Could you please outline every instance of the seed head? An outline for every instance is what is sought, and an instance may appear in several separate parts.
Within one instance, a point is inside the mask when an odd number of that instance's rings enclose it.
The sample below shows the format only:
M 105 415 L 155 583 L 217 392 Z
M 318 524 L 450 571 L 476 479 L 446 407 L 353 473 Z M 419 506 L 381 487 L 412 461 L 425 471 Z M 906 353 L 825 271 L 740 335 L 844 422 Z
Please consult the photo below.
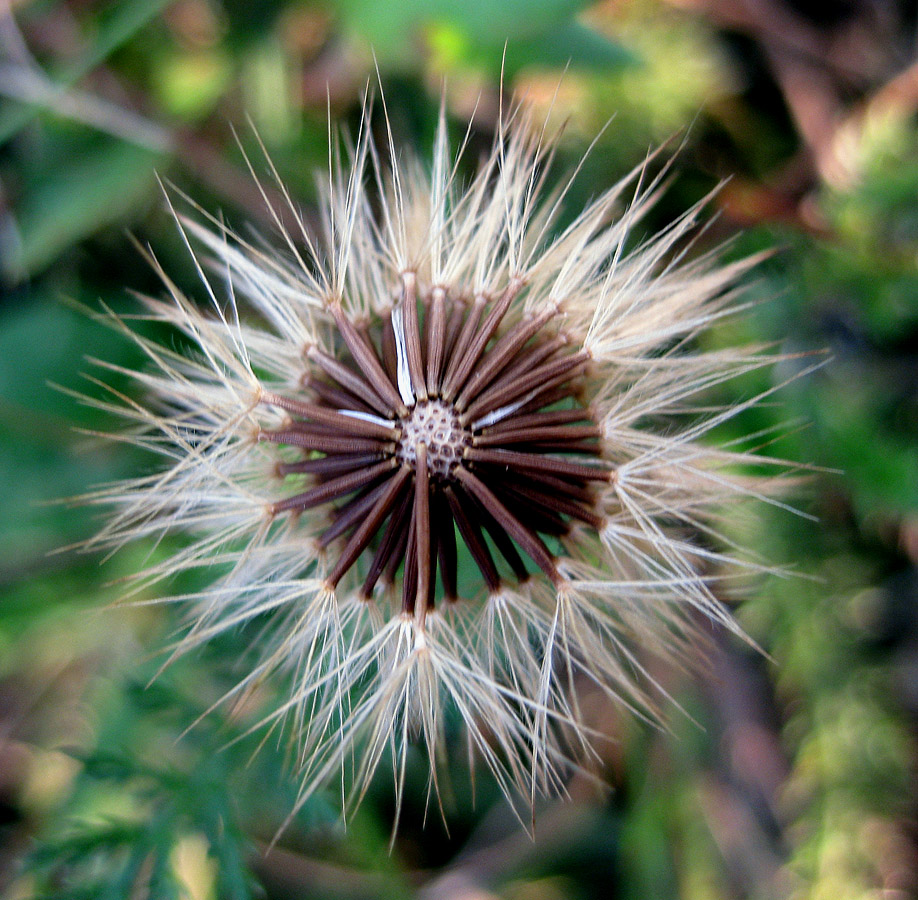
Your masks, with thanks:
M 658 191 L 640 168 L 597 198 L 562 230 L 555 225 L 566 191 L 545 191 L 551 145 L 519 106 L 501 121 L 493 152 L 463 188 L 441 116 L 431 168 L 393 152 L 385 168 L 364 124 L 355 146 L 333 165 L 325 193 L 323 234 L 315 237 L 295 211 L 271 208 L 284 242 L 276 252 L 241 235 L 197 207 L 175 219 L 197 267 L 209 311 L 191 302 L 150 255 L 169 296 L 143 299 L 151 317 L 174 326 L 188 341 L 185 351 L 156 343 L 114 320 L 148 355 L 150 368 L 129 373 L 148 396 L 145 405 L 118 394 L 110 407 L 134 423 L 129 440 L 164 457 L 164 468 L 92 495 L 117 510 L 90 547 L 114 546 L 179 530 L 192 536 L 186 547 L 140 575 L 144 586 L 193 568 L 219 572 L 210 586 L 186 598 L 190 624 L 180 648 L 191 648 L 227 630 L 250 625 L 258 661 L 225 699 L 237 700 L 270 676 L 289 679 L 290 695 L 259 724 L 287 721 L 298 747 L 302 802 L 339 772 L 357 801 L 385 754 L 391 754 L 400 798 L 408 744 L 425 744 L 435 791 L 438 756 L 457 724 L 464 726 L 472 756 L 484 760 L 512 801 L 561 790 L 571 763 L 593 752 L 597 738 L 578 701 L 579 690 L 598 690 L 645 717 L 655 716 L 662 691 L 646 673 L 648 655 L 689 663 L 698 656 L 697 613 L 736 629 L 711 587 L 725 555 L 718 547 L 714 513 L 728 501 L 763 494 L 763 484 L 730 473 L 758 456 L 701 443 L 706 433 L 743 407 L 710 410 L 696 395 L 771 360 L 757 351 L 699 352 L 690 339 L 736 306 L 733 283 L 755 260 L 720 266 L 716 253 L 689 260 L 684 249 L 701 204 L 660 233 L 636 241 L 634 230 Z

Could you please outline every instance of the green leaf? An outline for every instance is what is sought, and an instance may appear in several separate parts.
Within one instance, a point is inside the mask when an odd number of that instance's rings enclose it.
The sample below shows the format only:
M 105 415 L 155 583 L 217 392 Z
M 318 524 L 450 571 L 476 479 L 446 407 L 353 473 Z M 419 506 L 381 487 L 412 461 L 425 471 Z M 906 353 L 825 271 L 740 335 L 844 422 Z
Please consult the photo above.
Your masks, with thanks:
M 877 508 L 913 512 L 918 511 L 918 448 L 909 435 L 890 430 L 879 421 L 870 402 L 869 392 L 853 392 L 854 397 L 842 397 L 841 392 L 824 395 L 814 415 L 824 432 L 824 441 L 831 454 L 831 462 L 843 471 L 845 480 L 852 489 L 858 505 L 864 513 Z M 866 402 L 860 394 L 867 394 Z
M 607 71 L 640 64 L 640 57 L 625 47 L 608 39 L 598 32 L 573 20 L 553 31 L 548 35 L 541 35 L 534 39 L 508 42 L 506 48 L 505 71 L 511 73 L 530 66 L 553 68 L 563 68 L 568 65 L 573 69 Z
M 33 276 L 51 265 L 64 250 L 107 225 L 121 220 L 152 196 L 155 185 L 154 170 L 163 157 L 142 148 L 112 140 L 107 140 L 78 153 L 65 155 L 60 165 L 48 168 L 40 182 L 27 192 L 15 213 L 20 243 L 9 274 L 20 277 Z
M 171 0 L 126 0 L 121 3 L 111 5 L 106 11 L 97 13 L 94 20 L 95 28 L 95 39 L 87 50 L 75 61 L 50 74 L 52 81 L 60 88 L 71 87 L 82 77 L 106 59 L 158 15 Z M 40 111 L 42 107 L 29 105 L 15 105 L 0 114 L 0 145 L 6 142 L 30 122 Z
M 483 45 L 500 50 L 508 39 L 522 43 L 533 41 L 549 44 L 555 39 L 559 28 L 565 28 L 586 4 L 585 0 L 506 0 L 497 4 L 491 0 L 430 0 L 397 0 L 391 3 L 379 3 L 374 0 L 336 0 L 334 5 L 352 28 L 366 37 L 380 58 L 404 64 L 411 56 L 413 42 L 428 29 L 448 26 L 457 30 L 475 47 Z
M 0 573 L 39 563 L 47 552 L 89 533 L 88 511 L 46 504 L 88 490 L 90 486 L 119 476 L 130 458 L 123 450 L 79 434 L 74 427 L 105 428 L 112 422 L 51 386 L 48 382 L 79 391 L 92 388 L 80 375 L 84 353 L 131 365 L 133 350 L 110 329 L 40 293 L 31 302 L 7 308 L 0 317 L 0 489 L 6 514 L 0 522 Z
M 501 45 L 510 38 L 520 40 L 545 36 L 552 29 L 571 20 L 581 9 L 589 4 L 583 0 L 503 0 L 499 4 L 489 0 L 440 0 L 427 6 L 437 17 L 454 23 L 474 39 Z

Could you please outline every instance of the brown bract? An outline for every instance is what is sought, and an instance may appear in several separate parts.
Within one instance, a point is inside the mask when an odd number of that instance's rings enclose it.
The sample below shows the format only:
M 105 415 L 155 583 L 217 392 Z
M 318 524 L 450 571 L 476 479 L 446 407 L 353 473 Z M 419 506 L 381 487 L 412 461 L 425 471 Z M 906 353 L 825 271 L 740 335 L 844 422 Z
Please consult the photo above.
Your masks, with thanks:
M 549 324 L 549 316 L 528 314 L 504 328 L 508 309 L 524 285 L 514 281 L 496 298 L 453 299 L 442 290 L 421 291 L 413 274 L 402 278 L 402 296 L 375 334 L 367 324 L 352 322 L 339 308 L 334 315 L 342 350 L 340 357 L 311 351 L 303 398 L 265 394 L 261 402 L 284 409 L 293 419 L 285 428 L 261 432 L 262 440 L 303 448 L 303 460 L 279 465 L 280 477 L 309 474 L 314 485 L 271 506 L 274 516 L 334 503 L 332 521 L 319 538 L 320 547 L 341 546 L 325 580 L 333 590 L 365 551 L 371 557 L 359 594 L 369 600 L 379 581 L 392 585 L 402 564 L 402 609 L 422 620 L 438 601 L 437 572 L 446 601 L 457 600 L 457 535 L 464 541 L 490 593 L 501 589 L 502 576 L 486 535 L 518 583 L 529 579 L 525 553 L 556 587 L 564 581 L 547 540 L 565 536 L 573 519 L 600 529 L 603 519 L 594 506 L 593 484 L 610 480 L 612 469 L 603 459 L 599 428 L 578 398 L 579 379 L 589 364 L 589 354 L 577 350 Z

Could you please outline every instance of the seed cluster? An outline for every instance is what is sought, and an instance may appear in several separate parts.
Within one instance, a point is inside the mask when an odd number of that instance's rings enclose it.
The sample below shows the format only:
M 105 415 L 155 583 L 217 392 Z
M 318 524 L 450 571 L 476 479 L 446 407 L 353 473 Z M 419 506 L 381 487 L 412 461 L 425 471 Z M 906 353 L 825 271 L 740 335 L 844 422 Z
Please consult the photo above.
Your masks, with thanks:
M 342 538 L 343 546 L 326 580 L 334 588 L 366 549 L 373 550 L 360 591 L 368 599 L 379 581 L 392 585 L 404 560 L 402 609 L 422 616 L 435 605 L 438 567 L 446 600 L 457 599 L 457 530 L 490 591 L 498 591 L 502 580 L 487 537 L 520 583 L 530 577 L 521 550 L 558 586 L 562 581 L 555 557 L 542 537 L 562 538 L 574 519 L 598 528 L 603 523 L 594 505 L 594 485 L 610 480 L 612 469 L 601 457 L 600 430 L 577 398 L 577 385 L 590 360 L 585 351 L 573 352 L 563 334 L 547 328 L 554 311 L 527 315 L 502 331 L 505 315 L 523 286 L 515 281 L 493 299 L 482 294 L 471 300 L 448 297 L 443 290 L 419 291 L 414 275 L 404 276 L 401 296 L 376 336 L 337 307 L 333 313 L 348 359 L 338 359 L 314 347 L 308 354 L 311 372 L 304 380 L 308 400 L 265 394 L 261 402 L 286 410 L 291 419 L 284 428 L 260 433 L 263 440 L 303 449 L 303 459 L 278 465 L 279 476 L 310 474 L 315 483 L 308 490 L 272 504 L 273 516 L 336 503 L 331 523 L 318 539 L 323 548 Z
M 401 434 L 395 455 L 399 462 L 407 463 L 415 469 L 417 461 L 417 448 L 422 444 L 426 447 L 428 471 L 432 479 L 449 479 L 454 468 L 462 462 L 465 448 L 473 443 L 471 433 L 464 427 L 455 410 L 451 405 L 439 399 L 435 398 L 419 402 L 409 411 L 409 415 L 401 422 Z

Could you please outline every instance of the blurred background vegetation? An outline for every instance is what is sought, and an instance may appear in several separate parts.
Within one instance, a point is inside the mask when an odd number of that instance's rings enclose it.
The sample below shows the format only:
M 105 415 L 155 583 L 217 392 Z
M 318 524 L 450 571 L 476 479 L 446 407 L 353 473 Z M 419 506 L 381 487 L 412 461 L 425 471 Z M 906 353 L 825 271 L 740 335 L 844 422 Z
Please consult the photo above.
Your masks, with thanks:
M 0 0 L 0 894 L 10 898 L 536 898 L 897 900 L 918 894 L 915 787 L 918 644 L 918 80 L 915 4 L 906 0 L 388 0 Z M 571 206 L 605 188 L 657 144 L 676 136 L 679 176 L 654 215 L 661 224 L 723 181 L 702 246 L 734 236 L 731 254 L 775 246 L 780 252 L 760 267 L 750 293 L 763 303 L 708 338 L 713 344 L 770 341 L 784 352 L 830 349 L 831 363 L 798 381 L 794 362 L 730 388 L 741 397 L 791 379 L 791 383 L 722 438 L 788 425 L 770 451 L 819 469 L 793 500 L 817 522 L 768 509 L 727 517 L 729 531 L 794 576 L 757 580 L 736 613 L 766 656 L 716 634 L 711 664 L 699 677 L 657 672 L 696 721 L 674 712 L 668 734 L 603 711 L 615 741 L 603 762 L 608 793 L 574 776 L 570 801 L 540 808 L 533 844 L 481 772 L 471 793 L 468 772 L 456 764 L 444 822 L 425 814 L 422 764 L 391 854 L 392 785 L 385 776 L 343 830 L 334 795 L 309 802 L 268 852 L 296 792 L 280 745 L 232 740 L 246 721 L 214 714 L 187 731 L 245 664 L 247 634 L 230 637 L 171 666 L 148 687 L 179 620 L 170 608 L 112 609 L 118 578 L 169 547 L 136 547 L 102 563 L 67 548 L 96 527 L 87 511 L 46 503 L 150 465 L 148 460 L 85 432 L 108 424 L 53 385 L 92 393 L 85 356 L 138 365 L 133 349 L 65 301 L 132 309 L 128 290 L 159 292 L 152 274 L 129 243 L 128 231 L 150 244 L 178 282 L 192 287 L 194 274 L 164 208 L 157 172 L 236 225 L 272 228 L 243 159 L 256 146 L 248 116 L 307 214 L 316 197 L 314 172 L 327 164 L 329 118 L 353 128 L 376 64 L 399 142 L 428 148 L 444 82 L 448 114 L 459 135 L 473 115 L 472 158 L 494 135 L 505 41 L 505 87 L 565 116 L 560 169 L 575 162 L 610 115 L 615 117 L 584 166 Z

